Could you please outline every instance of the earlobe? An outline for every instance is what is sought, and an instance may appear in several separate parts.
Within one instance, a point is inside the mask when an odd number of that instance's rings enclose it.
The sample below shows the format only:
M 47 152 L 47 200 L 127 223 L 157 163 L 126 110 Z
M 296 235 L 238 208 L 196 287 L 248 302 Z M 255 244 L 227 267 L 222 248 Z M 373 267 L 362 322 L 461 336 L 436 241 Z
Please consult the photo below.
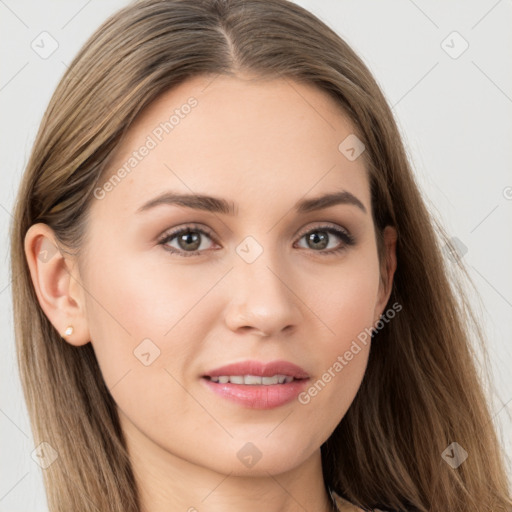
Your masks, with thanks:
M 398 237 L 396 229 L 391 226 L 386 226 L 383 232 L 384 248 L 384 259 L 381 272 L 381 280 L 379 294 L 379 299 L 376 310 L 376 322 L 384 312 L 384 309 L 390 297 L 393 284 L 393 280 L 397 265 L 396 246 Z
M 72 274 L 74 265 L 71 257 L 62 253 L 58 246 L 53 230 L 45 224 L 38 223 L 31 226 L 26 233 L 24 244 L 25 254 L 35 292 L 42 310 L 60 335 L 69 343 L 76 346 L 85 345 L 89 340 L 89 334 L 86 321 L 84 297 L 81 287 L 76 285 L 78 277 Z

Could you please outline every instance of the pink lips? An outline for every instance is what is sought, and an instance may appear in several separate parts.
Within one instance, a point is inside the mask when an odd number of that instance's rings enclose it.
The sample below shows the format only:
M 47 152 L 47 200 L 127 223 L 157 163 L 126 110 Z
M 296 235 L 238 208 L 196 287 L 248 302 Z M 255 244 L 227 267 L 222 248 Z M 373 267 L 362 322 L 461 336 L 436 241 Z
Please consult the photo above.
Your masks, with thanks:
M 266 377 L 270 377 L 277 374 L 291 376 L 297 379 L 304 379 L 309 377 L 306 371 L 300 367 L 292 363 L 281 360 L 272 361 L 267 363 L 263 363 L 258 361 L 249 361 L 236 363 L 217 368 L 208 372 L 204 375 L 209 377 L 241 375 L 252 375 Z
M 207 372 L 201 380 L 212 391 L 226 399 L 251 409 L 271 409 L 285 404 L 293 400 L 304 388 L 309 380 L 309 376 L 305 370 L 295 364 L 285 361 L 279 360 L 266 363 L 255 361 L 248 361 L 227 365 Z M 263 385 L 252 385 L 213 382 L 209 377 L 230 376 L 242 376 L 249 375 L 265 377 L 271 377 L 278 374 L 290 377 L 294 377 L 294 381 L 281 384 Z

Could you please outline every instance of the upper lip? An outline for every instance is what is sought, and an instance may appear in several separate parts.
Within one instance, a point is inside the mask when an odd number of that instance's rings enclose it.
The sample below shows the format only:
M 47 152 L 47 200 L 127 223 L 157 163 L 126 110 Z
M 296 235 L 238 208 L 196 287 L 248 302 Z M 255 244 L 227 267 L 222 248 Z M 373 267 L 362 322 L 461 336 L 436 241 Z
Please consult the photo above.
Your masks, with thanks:
M 282 360 L 278 360 L 267 362 L 262 362 L 254 360 L 248 360 L 219 367 L 209 371 L 202 376 L 205 377 L 232 376 L 240 376 L 249 375 L 265 377 L 271 377 L 275 375 L 280 375 L 291 376 L 297 379 L 304 379 L 310 377 L 304 369 L 290 362 Z

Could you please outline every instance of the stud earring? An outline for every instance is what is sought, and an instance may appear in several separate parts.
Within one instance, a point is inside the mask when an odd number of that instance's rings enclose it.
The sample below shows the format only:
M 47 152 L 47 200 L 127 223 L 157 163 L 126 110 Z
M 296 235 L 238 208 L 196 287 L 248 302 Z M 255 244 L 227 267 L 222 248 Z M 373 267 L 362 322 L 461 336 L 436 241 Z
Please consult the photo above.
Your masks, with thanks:
M 66 336 L 71 336 L 69 335 L 73 334 L 73 330 L 74 330 L 72 326 L 68 326 L 65 331 L 64 334 Z

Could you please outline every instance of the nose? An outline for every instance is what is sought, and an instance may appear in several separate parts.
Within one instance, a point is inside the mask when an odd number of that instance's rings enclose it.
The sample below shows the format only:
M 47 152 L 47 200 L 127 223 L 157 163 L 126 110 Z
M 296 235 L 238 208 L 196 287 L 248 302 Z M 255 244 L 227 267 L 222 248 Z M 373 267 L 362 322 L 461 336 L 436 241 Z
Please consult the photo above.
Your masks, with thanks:
M 302 318 L 302 306 L 304 299 L 300 297 L 300 286 L 292 276 L 290 270 L 286 271 L 273 259 L 265 257 L 265 251 L 257 260 L 250 264 L 243 261 L 237 261 L 233 269 L 230 273 L 230 280 L 226 285 L 229 295 L 225 312 L 225 323 L 233 332 L 252 331 L 261 336 L 278 336 L 281 332 L 289 334 L 295 330 Z

